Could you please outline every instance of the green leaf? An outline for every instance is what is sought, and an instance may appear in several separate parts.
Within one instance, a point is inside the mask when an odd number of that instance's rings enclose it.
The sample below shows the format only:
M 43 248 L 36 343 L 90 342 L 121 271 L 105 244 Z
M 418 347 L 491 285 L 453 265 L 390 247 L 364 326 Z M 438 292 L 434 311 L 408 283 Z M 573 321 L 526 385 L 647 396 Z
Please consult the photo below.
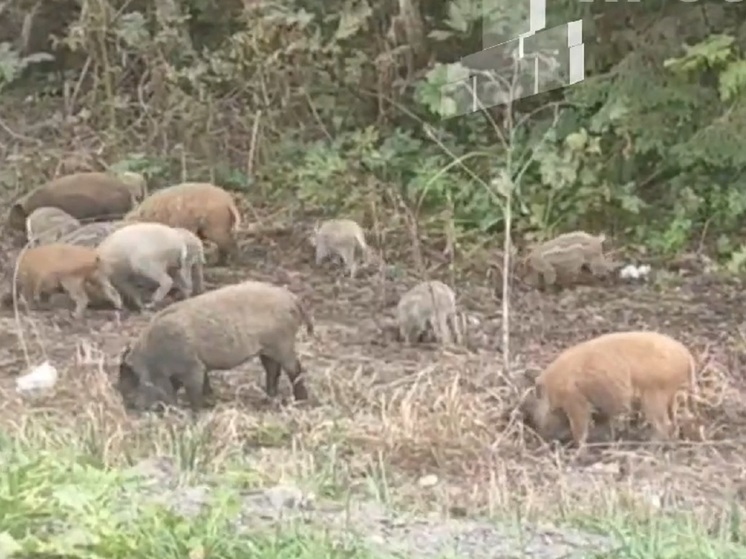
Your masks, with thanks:
M 565 142 L 569 148 L 573 151 L 580 151 L 584 149 L 586 145 L 588 138 L 587 133 L 584 128 L 578 132 L 572 133 L 565 138 Z
M 347 9 L 344 10 L 340 18 L 338 28 L 334 37 L 338 40 L 346 39 L 354 35 L 363 28 L 369 18 L 372 14 L 372 9 L 365 0 L 357 2 L 352 2 Z
M 721 73 L 719 77 L 719 90 L 720 98 L 724 101 L 730 101 L 737 96 L 743 89 L 746 84 L 746 60 L 738 60 L 727 65 Z
M 428 37 L 436 41 L 443 41 L 451 38 L 455 35 L 450 31 L 444 30 L 440 30 L 434 29 L 436 30 L 432 30 L 428 33 Z
M 451 2 L 448 7 L 448 14 L 449 16 L 446 22 L 452 29 L 464 33 L 469 29 L 469 23 L 466 18 L 466 14 L 462 10 L 461 6 L 456 2 Z

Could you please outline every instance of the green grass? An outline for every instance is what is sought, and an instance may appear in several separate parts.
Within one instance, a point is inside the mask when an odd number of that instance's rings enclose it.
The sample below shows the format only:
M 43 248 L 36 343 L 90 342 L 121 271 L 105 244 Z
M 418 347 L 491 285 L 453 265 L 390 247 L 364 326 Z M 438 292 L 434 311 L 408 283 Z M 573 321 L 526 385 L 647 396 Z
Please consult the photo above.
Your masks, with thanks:
M 208 557 L 224 558 L 309 559 L 331 558 L 364 559 L 371 557 L 363 548 L 350 541 L 340 544 L 324 534 L 300 529 L 266 530 L 251 534 L 241 533 L 235 524 L 239 508 L 238 493 L 227 487 L 215 489 L 211 502 L 199 516 L 189 519 L 173 513 L 164 506 L 146 501 L 147 490 L 136 477 L 90 465 L 83 456 L 38 450 L 5 442 L 0 455 L 0 557 L 63 556 L 86 558 L 200 559 Z
M 210 503 L 199 516 L 189 519 L 171 512 L 164 506 L 147 501 L 144 482 L 133 475 L 92 465 L 88 457 L 78 451 L 48 451 L 5 439 L 0 448 L 0 556 L 36 557 L 69 556 L 82 558 L 175 559 L 237 558 L 280 559 L 383 559 L 380 554 L 374 554 L 352 538 L 333 536 L 301 526 L 285 527 L 282 531 L 267 528 L 247 534 L 238 530 L 235 520 L 239 515 L 239 493 L 228 485 L 214 490 Z M 591 556 L 587 559 L 746 559 L 740 515 L 735 508 L 725 512 L 716 529 L 699 525 L 690 520 L 651 515 L 644 519 L 628 514 L 608 519 L 581 522 L 596 532 L 615 536 L 623 544 L 614 553 Z
M 621 511 L 618 517 L 580 521 L 582 526 L 597 533 L 611 536 L 621 545 L 613 552 L 587 558 L 589 559 L 746 559 L 746 534 L 739 511 L 735 506 L 724 512 L 723 521 L 713 519 L 713 526 L 705 526 L 686 516 L 659 514 L 641 518 L 629 512 L 625 513 Z

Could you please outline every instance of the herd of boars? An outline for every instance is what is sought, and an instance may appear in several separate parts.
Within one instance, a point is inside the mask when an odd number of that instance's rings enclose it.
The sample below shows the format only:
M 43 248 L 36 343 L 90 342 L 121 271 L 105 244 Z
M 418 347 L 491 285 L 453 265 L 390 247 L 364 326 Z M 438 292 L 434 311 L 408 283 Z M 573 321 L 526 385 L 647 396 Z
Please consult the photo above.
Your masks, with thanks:
M 177 391 L 183 387 L 192 410 L 198 411 L 212 391 L 208 378 L 209 371 L 230 369 L 258 356 L 266 373 L 266 395 L 276 397 L 282 370 L 288 376 L 296 401 L 309 398 L 295 344 L 296 334 L 302 326 L 312 335 L 313 320 L 298 296 L 281 286 L 249 280 L 208 291 L 204 291 L 205 241 L 215 244 L 220 265 L 238 256 L 237 234 L 242 217 L 232 196 L 224 189 L 209 183 L 182 183 L 148 194 L 145 178 L 136 173 L 87 172 L 56 178 L 15 201 L 7 215 L 6 228 L 27 242 L 17 259 L 15 278 L 17 291 L 28 305 L 38 305 L 56 292 L 66 293 L 75 304 L 74 317 L 81 318 L 92 302 L 120 309 L 127 307 L 137 310 L 154 308 L 176 287 L 182 298 L 155 313 L 133 342 L 127 344 L 121 356 L 116 387 L 128 409 L 149 409 L 158 404 L 175 404 Z M 609 419 L 629 411 L 636 400 L 659 438 L 675 436 L 677 392 L 695 386 L 695 361 L 690 351 L 677 340 L 656 332 L 608 333 L 566 349 L 535 378 L 529 395 L 522 404 L 523 418 L 547 440 L 571 436 L 580 448 L 585 444 L 592 418 Z M 602 248 L 605 237 L 576 230 L 535 246 L 518 263 L 518 272 L 531 286 L 573 282 L 584 268 L 598 278 L 609 270 Z M 442 343 L 462 343 L 463 321 L 453 289 L 439 280 L 421 282 L 399 298 L 396 315 L 399 339 L 413 345 L 429 334 Z M 340 259 L 352 279 L 357 275 L 360 262 L 369 263 L 373 255 L 360 224 L 348 219 L 331 219 L 316 226 L 311 237 L 317 266 L 328 258 Z M 13 302 L 12 291 L 2 299 L 5 305 Z M 143 301 L 143 289 L 152 291 L 147 302 Z

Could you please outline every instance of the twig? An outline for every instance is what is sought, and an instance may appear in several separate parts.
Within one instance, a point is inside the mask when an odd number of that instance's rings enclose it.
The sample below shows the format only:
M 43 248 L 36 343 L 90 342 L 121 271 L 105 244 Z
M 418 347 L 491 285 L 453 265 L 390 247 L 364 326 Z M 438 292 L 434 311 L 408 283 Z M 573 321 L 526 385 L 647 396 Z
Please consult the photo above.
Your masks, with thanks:
M 258 132 L 262 111 L 258 110 L 255 116 L 251 134 L 247 165 L 247 177 L 254 177 L 254 162 Z

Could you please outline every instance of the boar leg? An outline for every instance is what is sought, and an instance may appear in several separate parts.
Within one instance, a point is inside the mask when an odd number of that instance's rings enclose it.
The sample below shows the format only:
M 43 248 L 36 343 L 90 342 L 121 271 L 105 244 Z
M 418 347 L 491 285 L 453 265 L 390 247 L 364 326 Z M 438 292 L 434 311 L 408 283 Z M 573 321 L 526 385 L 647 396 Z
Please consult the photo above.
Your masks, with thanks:
M 209 381 L 209 377 L 206 373 L 204 376 L 204 381 L 202 390 L 202 394 L 204 398 L 211 398 L 214 394 L 214 392 Z M 175 377 L 171 377 L 171 382 L 175 394 L 184 386 L 180 379 Z
M 315 262 L 317 266 L 321 265 L 322 263 L 328 255 L 324 242 L 317 242 L 315 254 Z
M 457 344 L 462 344 L 464 341 L 464 334 L 466 319 L 464 313 L 453 313 L 448 317 L 448 321 L 454 333 L 454 337 Z
M 339 254 L 343 262 L 346 269 L 348 270 L 350 277 L 354 279 L 357 273 L 357 263 L 355 257 L 354 251 L 354 247 L 346 247 L 341 249 Z
M 205 386 L 209 384 L 207 380 L 207 374 L 204 366 L 200 363 L 195 362 L 182 378 L 184 379 L 183 384 L 189 404 L 192 411 L 197 412 L 204 407 Z
M 143 309 L 143 304 L 142 299 L 138 290 L 130 281 L 131 278 L 118 277 L 114 279 L 116 284 L 116 288 L 123 297 L 133 306 L 138 310 Z
M 19 286 L 18 293 L 20 294 L 28 308 L 37 307 L 37 309 L 40 305 L 42 289 L 42 283 L 38 281 L 31 285 L 25 283 Z
M 589 425 L 592 415 L 592 405 L 581 395 L 577 393 L 574 397 L 569 399 L 563 407 L 563 410 L 566 414 L 570 423 L 570 426 L 574 441 L 579 449 L 583 448 L 586 442 L 588 435 Z
M 408 345 L 412 345 L 419 340 L 420 335 L 420 331 L 410 327 L 408 328 L 400 327 L 400 336 L 403 341 Z
M 173 279 L 177 287 L 185 299 L 191 297 L 193 290 L 191 267 L 184 265 L 179 268 Z
M 543 280 L 545 286 L 554 285 L 557 280 L 557 275 L 555 269 L 551 265 L 547 265 L 544 269 L 539 272 Z
M 607 264 L 602 254 L 595 254 L 590 256 L 588 264 L 591 272 L 595 277 L 601 277 L 607 274 L 608 268 Z
M 659 390 L 648 392 L 642 395 L 641 400 L 643 412 L 646 418 L 653 428 L 657 439 L 660 440 L 670 440 L 672 433 L 672 426 L 669 417 L 669 395 L 665 392 Z
M 73 317 L 77 319 L 81 318 L 89 303 L 89 298 L 85 289 L 84 280 L 80 278 L 66 278 L 59 281 L 62 287 L 75 303 L 75 308 L 73 312 Z
M 272 358 L 281 365 L 282 370 L 286 373 L 291 383 L 293 395 L 295 400 L 308 400 L 308 393 L 303 378 L 303 373 L 301 364 L 295 352 L 294 347 L 281 347 Z
M 288 362 L 282 366 L 291 381 L 293 395 L 295 400 L 299 401 L 308 399 L 308 392 L 302 377 L 303 373 L 301 362 L 295 357 L 292 362 Z
M 207 227 L 200 231 L 201 237 L 214 243 L 217 248 L 217 264 L 223 266 L 227 264 L 229 259 L 237 259 L 239 250 L 238 244 L 230 227 L 226 226 L 223 220 L 218 225 L 207 224 Z
M 164 299 L 174 285 L 174 281 L 165 270 L 160 270 L 156 273 L 154 270 L 147 273 L 147 277 L 157 282 L 159 286 L 153 294 L 150 301 L 147 306 L 151 308 Z
M 265 392 L 270 398 L 274 398 L 278 395 L 279 389 L 279 381 L 282 370 L 281 364 L 271 357 L 261 354 L 260 355 L 260 360 L 265 371 Z
M 112 304 L 117 310 L 121 310 L 123 307 L 123 303 L 122 298 L 118 291 L 114 287 L 106 276 L 99 272 L 96 276 L 95 279 L 100 287 L 104 295 Z
M 453 338 L 448 321 L 448 315 L 441 311 L 436 314 L 434 328 L 437 338 L 441 343 L 449 345 L 453 343 Z
M 191 271 L 191 276 L 193 288 L 193 292 L 196 296 L 204 292 L 204 284 L 203 267 L 202 263 L 197 263 L 192 266 Z

